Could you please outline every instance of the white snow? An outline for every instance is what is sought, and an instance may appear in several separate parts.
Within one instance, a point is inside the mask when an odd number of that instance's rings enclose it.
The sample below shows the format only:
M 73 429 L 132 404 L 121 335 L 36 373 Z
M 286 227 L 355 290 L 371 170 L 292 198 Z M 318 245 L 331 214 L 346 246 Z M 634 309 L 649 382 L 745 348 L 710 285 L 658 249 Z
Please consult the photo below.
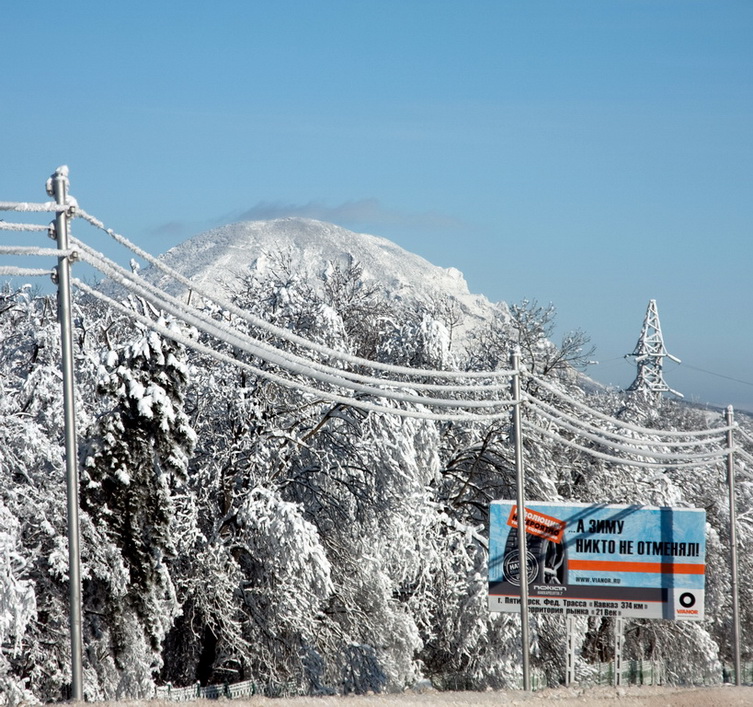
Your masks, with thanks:
M 196 236 L 166 252 L 161 258 L 166 264 L 200 284 L 218 286 L 225 289 L 228 294 L 237 286 L 239 278 L 256 273 L 266 273 L 275 266 L 272 256 L 280 254 L 289 259 L 291 271 L 312 277 L 325 275 L 333 264 L 350 265 L 354 260 L 362 266 L 364 281 L 375 284 L 395 298 L 406 301 L 432 302 L 446 297 L 457 302 L 465 316 L 464 329 L 486 319 L 495 307 L 485 296 L 472 294 L 461 272 L 455 268 L 442 268 L 382 237 L 354 232 L 332 224 L 305 218 L 283 218 L 267 221 L 242 222 L 221 227 Z M 150 267 L 143 276 L 174 295 L 185 293 L 185 287 L 170 280 Z

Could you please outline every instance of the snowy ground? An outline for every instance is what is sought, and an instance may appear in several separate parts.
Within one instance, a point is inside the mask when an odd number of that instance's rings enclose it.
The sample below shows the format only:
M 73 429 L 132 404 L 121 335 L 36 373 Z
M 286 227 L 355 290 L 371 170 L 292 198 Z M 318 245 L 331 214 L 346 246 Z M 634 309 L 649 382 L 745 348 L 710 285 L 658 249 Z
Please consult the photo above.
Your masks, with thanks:
M 616 689 L 603 687 L 589 688 L 561 688 L 528 693 L 518 691 L 478 692 L 407 692 L 402 694 L 347 697 L 254 698 L 233 700 L 231 707 L 426 707 L 434 705 L 454 705 L 462 707 L 493 705 L 524 705 L 528 707 L 537 707 L 554 703 L 555 707 L 572 707 L 588 705 L 613 705 L 617 707 L 658 707 L 668 705 L 676 705 L 686 707 L 716 707 L 753 704 L 753 687 L 701 687 L 691 688 L 642 686 Z M 189 703 L 164 702 L 160 701 L 108 703 L 117 707 L 218 707 L 217 701 L 197 700 Z M 74 705 L 72 707 L 91 707 L 90 704 Z

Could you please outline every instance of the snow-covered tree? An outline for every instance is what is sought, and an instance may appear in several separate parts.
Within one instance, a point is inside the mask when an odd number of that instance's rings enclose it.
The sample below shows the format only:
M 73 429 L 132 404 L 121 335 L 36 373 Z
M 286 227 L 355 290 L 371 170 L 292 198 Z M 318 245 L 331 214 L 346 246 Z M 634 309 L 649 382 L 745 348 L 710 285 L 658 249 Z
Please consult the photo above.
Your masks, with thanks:
M 227 358 L 197 352 L 92 300 L 76 299 L 77 415 L 82 433 L 81 516 L 86 688 L 89 699 L 148 694 L 157 680 L 180 685 L 248 679 L 270 684 L 291 681 L 314 693 L 398 690 L 426 677 L 442 687 L 478 689 L 517 685 L 521 676 L 519 618 L 487 611 L 488 503 L 516 496 L 510 421 L 455 423 L 412 419 L 363 410 L 298 387 L 266 376 L 280 367 L 200 333 L 197 339 Z M 662 659 L 676 681 L 729 659 L 728 522 L 723 475 L 712 469 L 645 468 L 627 451 L 620 461 L 603 457 L 600 441 L 580 438 L 543 414 L 548 404 L 580 421 L 604 425 L 597 412 L 652 430 L 696 430 L 719 423 L 712 413 L 671 402 L 648 406 L 637 396 L 582 391 L 574 371 L 590 353 L 582 333 L 551 344 L 554 310 L 529 301 L 510 308 L 503 305 L 470 336 L 460 336 L 468 313 L 453 299 L 398 295 L 376 285 L 353 258 L 324 263 L 319 270 L 285 256 L 261 255 L 236 287 L 236 305 L 265 320 L 337 351 L 419 368 L 478 370 L 509 368 L 511 346 L 520 345 L 525 367 L 540 380 L 526 379 L 524 455 L 527 499 L 691 505 L 707 509 L 707 620 L 699 625 L 628 621 L 625 646 L 629 657 Z M 24 290 L 0 294 L 0 622 L 0 685 L 48 701 L 61 698 L 68 680 L 67 553 L 58 338 L 53 302 Z M 195 295 L 191 301 L 223 328 L 232 328 L 292 352 L 336 366 L 343 365 Z M 564 624 L 557 618 L 533 617 L 534 663 L 552 684 L 560 680 Z M 581 664 L 610 657 L 612 622 L 582 620 Z M 184 343 L 186 331 L 142 300 L 130 300 L 133 312 L 173 330 Z M 739 519 L 746 528 L 753 512 L 753 485 L 740 464 Z M 749 533 L 739 534 L 741 576 L 752 573 Z M 753 598 L 743 582 L 743 636 L 751 635 Z M 736 442 L 753 455 L 751 444 L 742 437 Z M 753 428 L 743 417 L 741 424 L 753 440 Z M 406 404 L 371 398 L 386 407 Z M 639 440 L 652 434 L 625 431 Z M 493 392 L 508 401 L 509 390 Z
M 96 670 L 116 676 L 114 684 L 102 684 L 105 695 L 149 695 L 154 675 L 161 666 L 161 645 L 179 609 L 169 567 L 176 555 L 176 532 L 175 495 L 184 483 L 195 434 L 182 406 L 188 376 L 183 348 L 174 341 L 137 326 L 134 339 L 105 352 L 97 380 L 103 408 L 88 431 L 81 480 L 81 503 L 95 532 L 108 541 L 92 551 L 92 568 L 84 587 L 93 640 L 108 640 L 109 661 L 97 661 Z M 158 318 L 160 324 L 170 324 Z
M 15 290 L 5 287 L 0 298 L 0 503 L 17 523 L 8 522 L 12 564 L 10 569 L 17 588 L 33 588 L 36 618 L 15 634 L 11 672 L 19 685 L 25 685 L 40 700 L 59 699 L 69 681 L 70 649 L 68 640 L 67 532 L 64 457 L 62 447 L 62 388 L 59 367 L 59 333 L 54 302 L 51 298 L 34 295 L 28 286 Z M 3 611 L 0 620 L 17 626 L 17 620 Z M 15 609 L 29 619 L 22 601 Z M 16 653 L 15 641 L 21 649 Z
M 26 560 L 20 549 L 19 534 L 19 523 L 0 499 L 0 705 L 13 705 L 23 702 L 34 702 L 33 694 L 27 689 L 28 679 L 21 678 L 18 673 L 14 674 L 13 663 L 20 659 L 25 637 L 29 624 L 37 618 L 35 593 L 32 581 L 23 578 L 27 571 Z

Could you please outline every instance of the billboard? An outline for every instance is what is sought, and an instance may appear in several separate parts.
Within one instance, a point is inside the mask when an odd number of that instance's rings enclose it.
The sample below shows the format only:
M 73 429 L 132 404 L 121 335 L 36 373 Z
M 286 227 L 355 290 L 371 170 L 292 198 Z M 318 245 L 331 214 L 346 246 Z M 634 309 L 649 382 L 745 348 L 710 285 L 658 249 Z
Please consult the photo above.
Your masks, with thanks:
M 489 610 L 501 612 L 520 612 L 520 575 L 527 575 L 530 612 L 557 615 L 605 616 L 701 621 L 704 617 L 705 541 L 705 511 L 698 509 L 629 505 L 532 502 L 526 505 L 527 561 L 521 564 L 518 548 L 518 516 L 516 502 L 495 500 L 490 507 L 489 580 Z

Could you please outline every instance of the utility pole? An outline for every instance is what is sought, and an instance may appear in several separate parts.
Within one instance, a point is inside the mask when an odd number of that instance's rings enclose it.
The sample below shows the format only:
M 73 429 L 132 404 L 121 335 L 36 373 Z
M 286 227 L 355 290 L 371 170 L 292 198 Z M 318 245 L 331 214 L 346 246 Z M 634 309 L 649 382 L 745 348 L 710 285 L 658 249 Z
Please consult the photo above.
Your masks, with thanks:
M 633 353 L 626 355 L 635 357 L 637 368 L 637 376 L 627 391 L 649 393 L 657 402 L 663 392 L 669 392 L 683 398 L 682 394 L 670 388 L 664 381 L 662 370 L 664 357 L 679 363 L 681 360 L 668 353 L 664 344 L 657 307 L 656 300 L 651 299 L 645 316 L 641 333 Z
M 83 650 L 82 627 L 80 554 L 79 531 L 78 450 L 75 419 L 75 403 L 71 301 L 70 268 L 72 259 L 68 254 L 59 256 L 56 272 L 56 279 L 58 290 L 58 319 L 61 331 L 61 344 L 63 384 L 65 453 L 67 486 L 70 616 L 71 660 L 71 700 L 83 701 L 83 677 L 82 660 Z M 68 206 L 68 168 L 62 165 L 47 181 L 47 191 L 61 208 L 57 211 L 54 223 L 54 233 L 59 251 L 69 251 L 69 228 L 70 210 Z
M 738 687 L 742 684 L 741 677 L 740 617 L 739 604 L 737 545 L 737 536 L 736 527 L 737 523 L 736 510 L 735 472 L 733 431 L 734 421 L 734 415 L 733 406 L 729 405 L 725 413 L 725 421 L 728 428 L 727 433 L 727 466 L 730 520 L 730 578 L 732 598 L 732 631 L 733 657 L 735 669 L 735 683 Z
M 511 390 L 513 401 L 513 424 L 517 486 L 518 545 L 520 593 L 521 634 L 522 654 L 523 687 L 524 691 L 531 691 L 530 648 L 528 587 L 528 558 L 526 533 L 525 484 L 521 411 L 521 391 L 520 380 L 521 374 L 520 351 L 517 347 L 511 354 L 511 365 L 513 372 Z

